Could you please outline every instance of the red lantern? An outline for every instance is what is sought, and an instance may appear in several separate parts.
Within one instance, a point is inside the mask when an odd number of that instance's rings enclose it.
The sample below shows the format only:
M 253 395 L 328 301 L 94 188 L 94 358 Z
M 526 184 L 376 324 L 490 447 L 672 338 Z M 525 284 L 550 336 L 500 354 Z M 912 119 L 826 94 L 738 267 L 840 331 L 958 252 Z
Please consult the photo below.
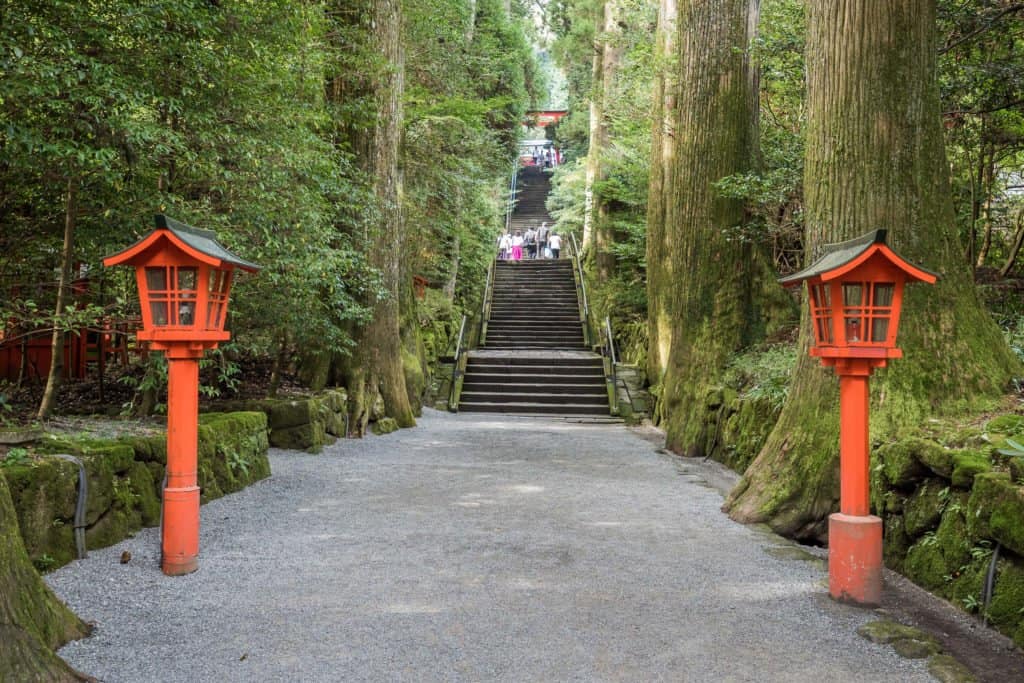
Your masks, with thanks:
M 869 401 L 868 378 L 875 367 L 884 367 L 889 359 L 903 356 L 896 343 L 905 284 L 913 282 L 935 283 L 937 275 L 909 263 L 885 244 L 886 230 L 876 230 L 854 240 L 826 246 L 823 255 L 808 268 L 779 280 L 784 286 L 796 286 L 805 281 L 808 285 L 810 313 L 815 343 L 808 353 L 820 358 L 823 365 L 833 367 L 840 378 L 840 512 L 829 516 L 829 552 L 830 594 L 837 599 L 867 605 L 879 604 L 881 596 L 882 572 L 882 520 L 870 514 L 869 473 Z
M 125 264 L 135 266 L 144 328 L 137 333 L 138 340 L 149 340 L 151 348 L 165 352 L 168 363 L 167 481 L 163 491 L 162 570 L 169 575 L 185 574 L 196 570 L 198 565 L 199 520 L 200 493 L 197 483 L 198 393 L 198 362 L 205 350 L 229 339 L 231 335 L 224 329 L 234 268 L 255 272 L 259 267 L 234 255 L 217 242 L 214 233 L 180 223 L 163 215 L 156 215 L 157 229 L 128 249 L 104 259 L 105 266 Z
M 231 253 L 216 241 L 214 233 L 183 224 L 163 215 L 156 215 L 155 220 L 157 229 L 128 249 L 104 259 L 104 265 L 135 265 L 140 298 L 143 328 L 138 335 L 139 339 L 154 342 L 153 347 L 160 350 L 179 342 L 211 348 L 231 337 L 224 328 L 234 268 L 255 272 L 259 267 Z
M 886 358 L 901 358 L 902 352 L 896 344 L 905 283 L 920 282 L 935 283 L 936 275 L 909 263 L 885 244 L 887 230 L 876 230 L 854 240 L 826 246 L 824 255 L 808 268 L 779 280 L 786 287 L 796 286 L 805 281 L 808 285 L 810 310 L 815 343 L 809 354 L 822 358 L 823 365 L 835 365 L 835 359 L 858 358 L 876 360 L 872 367 L 884 367 Z

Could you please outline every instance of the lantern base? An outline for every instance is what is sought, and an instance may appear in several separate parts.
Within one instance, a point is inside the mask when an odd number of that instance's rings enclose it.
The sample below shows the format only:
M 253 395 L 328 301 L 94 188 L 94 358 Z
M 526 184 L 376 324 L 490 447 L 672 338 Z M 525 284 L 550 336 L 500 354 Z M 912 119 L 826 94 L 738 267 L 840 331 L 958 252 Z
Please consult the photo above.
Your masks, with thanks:
M 882 519 L 873 515 L 857 516 L 835 513 L 829 516 L 829 588 L 831 597 L 837 601 L 866 606 L 877 606 L 881 602 L 882 584 Z
M 161 548 L 162 552 L 161 567 L 164 575 L 173 576 L 191 573 L 198 570 L 200 489 L 197 485 L 178 488 L 165 487 L 163 495 L 163 523 Z

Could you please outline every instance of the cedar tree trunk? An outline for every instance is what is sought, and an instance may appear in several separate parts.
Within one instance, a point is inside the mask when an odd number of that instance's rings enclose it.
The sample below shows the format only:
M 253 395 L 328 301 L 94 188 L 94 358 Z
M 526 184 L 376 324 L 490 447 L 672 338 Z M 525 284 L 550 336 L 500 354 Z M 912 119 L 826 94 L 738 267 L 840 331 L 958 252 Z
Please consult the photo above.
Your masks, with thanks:
M 402 19 L 400 0 L 370 0 L 367 9 L 370 19 L 367 39 L 368 51 L 377 63 L 371 74 L 363 76 L 362 85 L 374 108 L 373 125 L 352 135 L 352 142 L 361 163 L 372 181 L 377 204 L 377 217 L 363 241 L 368 260 L 380 273 L 385 296 L 373 304 L 373 320 L 354 334 L 356 343 L 350 357 L 344 360 L 342 373 L 351 399 L 350 423 L 358 433 L 362 433 L 377 395 L 383 397 L 385 414 L 394 418 L 401 427 L 415 426 L 415 421 L 406 386 L 400 331 L 400 306 L 403 277 L 402 258 L 403 235 L 402 182 L 399 161 L 403 120 L 404 68 L 404 51 L 401 39 Z
M 648 320 L 649 339 L 647 375 L 651 384 L 660 384 L 665 371 L 671 339 L 671 310 L 672 292 L 662 286 L 654 287 L 653 283 L 672 282 L 671 264 L 667 259 L 668 248 L 666 237 L 667 188 L 673 185 L 678 91 L 678 82 L 672 57 L 676 48 L 677 0 L 660 0 L 656 38 L 655 64 L 658 70 L 654 82 L 651 162 L 647 212 L 647 232 L 646 241 Z
M 757 81 L 748 50 L 756 24 L 759 4 L 745 0 L 691 0 L 678 3 L 678 110 L 672 183 L 664 186 L 664 253 L 660 268 L 647 283 L 662 316 L 657 335 L 669 334 L 671 341 L 662 388 L 660 411 L 670 450 L 687 455 L 703 455 L 706 395 L 719 385 L 730 355 L 763 336 L 765 283 L 771 283 L 762 251 L 751 239 L 737 238 L 745 220 L 744 201 L 719 196 L 713 184 L 724 177 L 754 168 L 757 142 Z
M 871 432 L 874 442 L 915 427 L 933 415 L 958 414 L 975 410 L 1001 395 L 1019 367 L 978 297 L 956 233 L 942 133 L 936 73 L 935 0 L 811 0 L 808 4 L 808 139 L 806 147 L 806 261 L 814 260 L 823 244 L 851 238 L 876 228 L 888 228 L 892 247 L 909 260 L 942 274 L 936 287 L 910 286 L 906 291 L 898 341 L 906 356 L 872 376 Z M 764 521 L 784 535 L 821 541 L 827 533 L 827 516 L 838 503 L 838 381 L 806 354 L 810 332 L 805 305 L 799 359 L 787 402 L 774 430 L 725 505 L 733 518 L 746 522 Z

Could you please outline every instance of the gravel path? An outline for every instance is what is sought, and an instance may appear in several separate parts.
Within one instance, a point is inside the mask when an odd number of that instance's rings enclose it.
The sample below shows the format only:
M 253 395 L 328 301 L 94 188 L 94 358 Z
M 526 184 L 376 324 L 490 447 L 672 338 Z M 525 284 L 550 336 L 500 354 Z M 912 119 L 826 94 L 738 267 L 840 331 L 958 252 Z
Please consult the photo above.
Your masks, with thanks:
M 166 578 L 157 569 L 157 531 L 153 529 L 50 574 L 47 580 L 81 617 L 97 624 L 93 637 L 67 645 L 60 653 L 72 665 L 105 681 L 843 681 L 931 681 L 922 660 L 906 660 L 857 636 L 854 629 L 875 615 L 828 600 L 822 563 L 791 558 L 793 547 L 769 533 L 735 524 L 720 512 L 721 495 L 703 484 L 705 465 L 659 454 L 653 444 L 621 426 L 573 424 L 555 420 L 444 414 L 428 410 L 418 428 L 366 439 L 341 441 L 318 456 L 282 451 L 272 452 L 273 478 L 203 507 L 200 570 L 186 577 Z M 118 563 L 124 549 L 133 555 L 128 565 Z

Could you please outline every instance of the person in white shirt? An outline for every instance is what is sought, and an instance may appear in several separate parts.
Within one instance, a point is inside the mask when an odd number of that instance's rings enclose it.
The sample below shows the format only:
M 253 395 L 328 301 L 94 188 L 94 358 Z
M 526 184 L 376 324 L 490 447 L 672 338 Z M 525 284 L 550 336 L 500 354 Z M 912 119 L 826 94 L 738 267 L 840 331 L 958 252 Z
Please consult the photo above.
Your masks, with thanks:
M 548 246 L 552 253 L 552 258 L 557 259 L 558 260 L 561 246 L 561 239 L 558 234 L 553 232 L 548 240 Z
M 512 245 L 512 237 L 507 233 L 503 233 L 499 239 L 498 248 L 499 246 L 499 260 L 506 260 L 510 257 Z

